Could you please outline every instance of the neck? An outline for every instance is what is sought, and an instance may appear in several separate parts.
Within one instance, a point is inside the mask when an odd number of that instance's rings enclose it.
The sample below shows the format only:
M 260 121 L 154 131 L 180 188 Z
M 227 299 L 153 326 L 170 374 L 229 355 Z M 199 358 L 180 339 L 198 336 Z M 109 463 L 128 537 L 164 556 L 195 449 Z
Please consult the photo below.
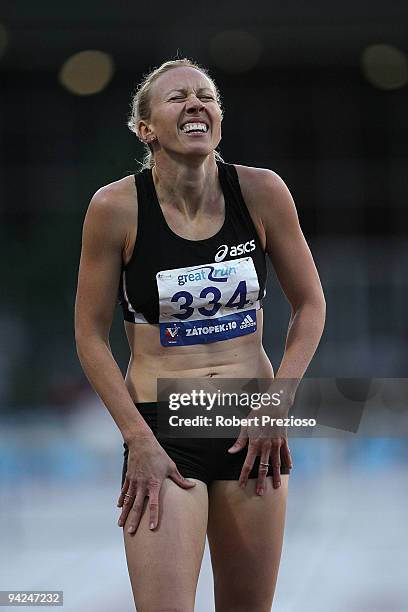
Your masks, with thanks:
M 213 155 L 207 157 L 199 163 L 196 161 L 190 165 L 185 164 L 185 160 L 181 163 L 173 159 L 157 155 L 152 172 L 157 194 L 161 203 L 173 206 L 185 213 L 187 217 L 192 218 L 199 212 L 211 205 L 219 197 L 220 191 L 216 161 Z

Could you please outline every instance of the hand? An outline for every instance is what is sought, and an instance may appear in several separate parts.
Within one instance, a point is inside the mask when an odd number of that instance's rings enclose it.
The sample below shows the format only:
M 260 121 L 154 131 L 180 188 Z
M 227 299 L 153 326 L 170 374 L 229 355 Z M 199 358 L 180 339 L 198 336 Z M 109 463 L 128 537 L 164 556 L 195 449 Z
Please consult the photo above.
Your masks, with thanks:
M 281 459 L 291 469 L 293 465 L 286 435 L 284 436 L 265 435 L 260 426 L 242 426 L 240 433 L 235 443 L 227 452 L 234 453 L 238 452 L 244 448 L 249 441 L 247 455 L 242 468 L 239 480 L 239 487 L 245 488 L 256 457 L 260 455 L 260 462 L 256 487 L 256 491 L 258 495 L 263 495 L 265 487 L 268 470 L 267 464 L 272 466 L 272 479 L 274 488 L 279 488 L 281 481 L 280 475 Z M 248 418 L 253 415 L 251 412 Z
M 260 463 L 256 488 L 257 494 L 262 495 L 264 491 L 268 472 L 268 465 L 272 466 L 272 480 L 274 488 L 278 488 L 281 483 L 280 471 L 281 459 L 291 469 L 293 465 L 287 439 L 287 428 L 276 424 L 274 419 L 285 418 L 288 414 L 294 400 L 294 385 L 292 380 L 275 379 L 270 388 L 271 397 L 275 388 L 279 390 L 280 400 L 278 406 L 263 406 L 259 409 L 253 409 L 246 417 L 248 425 L 242 425 L 238 438 L 228 452 L 235 453 L 243 449 L 248 441 L 248 449 L 246 458 L 242 468 L 239 480 L 239 486 L 245 488 L 256 457 L 260 455 Z
M 132 510 L 131 517 L 128 528 L 128 533 L 136 533 L 142 514 L 145 498 L 149 497 L 149 527 L 153 530 L 158 526 L 160 489 L 165 478 L 169 477 L 182 488 L 187 489 L 194 487 L 196 483 L 185 479 L 180 473 L 175 463 L 167 454 L 154 436 L 145 435 L 137 437 L 128 444 L 129 450 L 127 471 L 124 483 L 118 501 L 117 506 L 123 509 L 118 521 L 118 526 L 123 526 L 126 522 L 130 510 Z

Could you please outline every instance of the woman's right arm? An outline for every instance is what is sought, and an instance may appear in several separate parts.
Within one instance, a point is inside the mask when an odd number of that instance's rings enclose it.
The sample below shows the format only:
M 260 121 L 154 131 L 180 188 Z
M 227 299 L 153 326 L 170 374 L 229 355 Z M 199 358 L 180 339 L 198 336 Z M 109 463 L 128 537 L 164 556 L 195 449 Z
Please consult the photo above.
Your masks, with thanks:
M 90 383 L 109 411 L 121 432 L 126 443 L 130 442 L 135 436 L 144 435 L 150 436 L 152 432 L 138 412 L 126 386 L 123 376 L 111 352 L 109 341 L 109 334 L 115 309 L 122 262 L 122 254 L 127 238 L 126 220 L 129 224 L 129 214 L 124 196 L 115 193 L 115 187 L 109 185 L 98 191 L 91 200 L 86 214 L 83 228 L 81 257 L 80 261 L 75 309 L 75 334 L 78 356 L 84 371 Z
M 176 465 L 163 449 L 138 411 L 130 395 L 121 372 L 112 354 L 109 343 L 109 335 L 115 308 L 122 263 L 122 254 L 128 239 L 127 231 L 137 222 L 135 208 L 135 195 L 131 199 L 117 183 L 100 189 L 91 200 L 84 222 L 75 311 L 75 333 L 78 356 L 86 376 L 112 416 L 129 448 L 128 469 L 118 503 L 123 508 L 119 521 L 120 526 L 125 524 L 132 503 L 133 513 L 128 526 L 130 533 L 134 533 L 139 523 L 145 497 L 149 497 L 150 526 L 153 530 L 158 525 L 159 509 L 159 495 L 162 482 L 167 476 L 181 487 L 187 489 L 195 486 L 194 482 L 186 480 L 180 473 Z

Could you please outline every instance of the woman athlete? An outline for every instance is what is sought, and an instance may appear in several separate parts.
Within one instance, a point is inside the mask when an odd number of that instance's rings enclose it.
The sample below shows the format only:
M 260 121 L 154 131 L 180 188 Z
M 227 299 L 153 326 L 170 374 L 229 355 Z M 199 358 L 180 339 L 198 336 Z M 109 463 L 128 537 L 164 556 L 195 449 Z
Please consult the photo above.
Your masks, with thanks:
M 284 354 L 274 378 L 301 380 L 315 352 L 324 326 L 325 302 L 317 270 L 300 227 L 294 202 L 283 180 L 274 171 L 224 163 L 216 152 L 221 138 L 222 112 L 218 90 L 206 71 L 186 59 L 164 63 L 145 78 L 135 94 L 129 126 L 147 147 L 148 157 L 143 171 L 100 188 L 92 198 L 85 218 L 76 303 L 75 322 L 78 355 L 88 379 L 108 409 L 124 438 L 125 459 L 119 505 L 130 579 L 138 612 L 192 612 L 206 535 L 210 548 L 217 612 L 268 612 L 271 608 L 282 548 L 289 471 L 292 466 L 286 436 L 272 437 L 242 426 L 239 438 L 161 439 L 157 430 L 157 378 L 229 378 L 274 379 L 273 369 L 262 345 L 263 299 L 266 279 L 265 254 L 269 256 L 292 309 Z M 110 349 L 109 333 L 118 296 L 122 306 L 131 355 L 125 381 Z

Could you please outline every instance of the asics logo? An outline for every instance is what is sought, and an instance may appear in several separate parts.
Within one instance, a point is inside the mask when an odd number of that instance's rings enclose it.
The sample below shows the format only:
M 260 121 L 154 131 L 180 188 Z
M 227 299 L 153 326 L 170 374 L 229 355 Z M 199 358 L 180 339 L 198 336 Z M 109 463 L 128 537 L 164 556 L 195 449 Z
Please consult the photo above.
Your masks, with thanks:
M 234 257 L 238 255 L 242 255 L 250 252 L 256 249 L 255 239 L 252 240 L 229 247 L 228 245 L 220 245 L 216 254 L 214 258 L 215 262 L 219 262 L 223 260 L 229 252 L 229 256 Z

